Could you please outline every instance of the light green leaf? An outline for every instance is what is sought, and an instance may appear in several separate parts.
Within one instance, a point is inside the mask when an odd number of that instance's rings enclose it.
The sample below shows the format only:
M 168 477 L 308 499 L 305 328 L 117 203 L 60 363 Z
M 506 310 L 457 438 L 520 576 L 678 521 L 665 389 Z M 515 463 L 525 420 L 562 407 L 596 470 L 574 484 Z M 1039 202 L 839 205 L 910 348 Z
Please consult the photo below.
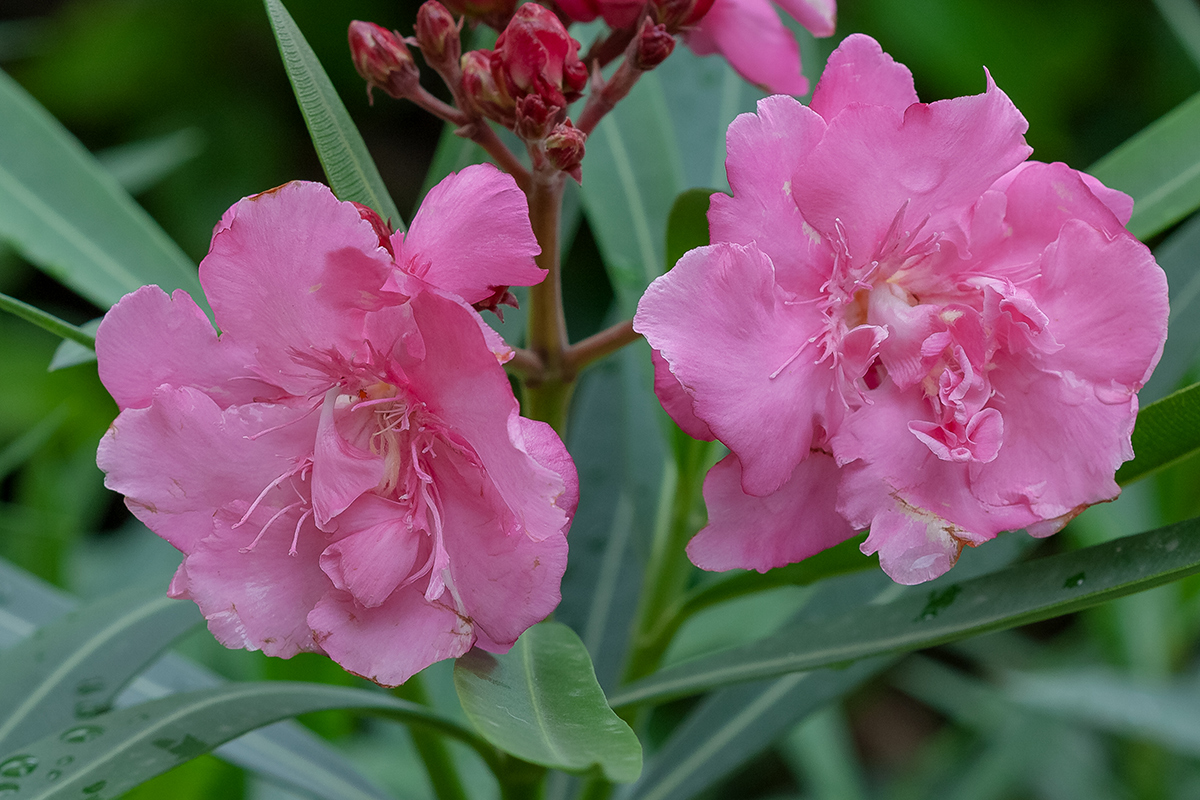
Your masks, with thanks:
M 1133 215 L 1128 225 L 1130 231 L 1139 238 L 1145 240 L 1161 232 L 1200 207 L 1200 93 L 1198 93 L 1128 140 L 1092 166 L 1088 171 L 1107 185 L 1127 193 L 1135 200 Z
M 285 720 L 247 734 L 218 748 L 215 754 L 223 759 L 264 776 L 275 783 L 328 800 L 386 800 L 388 795 L 361 775 L 339 752 L 293 720 Z M 74 600 L 0 559 L 0 648 L 28 638 L 36 629 L 64 616 L 75 605 Z M 159 698 L 171 693 L 214 687 L 223 681 L 218 676 L 178 655 L 167 653 L 130 683 L 117 699 L 123 705 Z
M 684 189 L 683 168 L 677 151 L 674 130 L 666 109 L 665 93 L 656 73 L 645 73 L 625 99 L 603 119 L 587 140 L 587 153 L 583 163 L 582 191 L 584 211 L 598 244 L 622 313 L 630 317 L 645 287 L 661 273 L 665 257 L 665 232 L 668 213 L 676 196 Z
M 131 194 L 137 194 L 156 185 L 168 175 L 202 152 L 205 142 L 204 134 L 197 128 L 189 127 L 160 136 L 121 144 L 96 153 L 97 161 Z
M 332 189 L 337 197 L 344 201 L 354 201 L 372 208 L 391 223 L 396 230 L 404 230 L 404 221 L 388 192 L 363 140 L 315 54 L 280 0 L 264 0 L 267 11 L 287 73 L 316 150 Z
M 0 689 L 0 751 L 8 751 L 71 723 L 106 711 L 121 688 L 168 644 L 202 620 L 194 603 L 167 598 L 161 586 L 150 589 L 141 588 L 121 593 L 81 609 L 35 632 L 32 637 L 9 649 L 0 651 L 0 673 L 5 677 Z
M 889 603 L 855 608 L 746 646 L 681 664 L 626 686 L 609 697 L 613 707 L 670 700 L 728 684 L 756 680 L 819 667 L 845 664 L 868 656 L 909 651 L 1066 614 L 1200 572 L 1200 517 L 1178 524 L 1067 553 L 1031 561 L 968 580 L 919 593 L 908 593 Z
M 1193 384 L 1139 410 L 1132 437 L 1135 458 L 1121 466 L 1116 473 L 1117 483 L 1124 485 L 1186 457 L 1200 448 L 1200 384 Z
M 0 292 L 0 310 L 6 311 L 44 329 L 51 333 L 90 349 L 94 350 L 94 335 L 29 304 Z
M 95 159 L 55 120 L 6 74 L 0 71 L 0 238 L 10 240 L 31 262 L 104 310 L 124 295 L 147 283 L 159 284 L 166 291 L 183 288 L 204 304 L 195 265 Z
M 72 339 L 64 339 L 56 349 L 48 367 L 48 371 L 53 371 L 85 363 L 91 363 L 97 361 L 94 346 L 88 346 Z M 94 337 L 103 318 L 96 318 L 77 327 L 84 333 Z
M 401 722 L 424 725 L 467 741 L 484 753 L 493 752 L 477 736 L 426 707 L 401 701 L 381 692 L 291 682 L 270 682 L 249 684 L 229 684 L 222 687 L 168 697 L 97 716 L 0 756 L 0 765 L 11 765 L 0 781 L 0 789 L 8 782 L 23 800 L 74 800 L 99 794 L 110 798 L 251 730 L 298 714 L 331 709 L 349 709 L 384 716 Z
M 529 628 L 506 655 L 493 655 L 475 648 L 455 663 L 455 684 L 464 711 L 484 737 L 498 748 L 529 762 L 573 773 L 597 773 L 614 782 L 630 782 L 638 777 L 642 760 L 641 746 L 635 734 L 609 707 L 594 674 L 588 653 L 577 635 L 562 623 L 544 622 Z

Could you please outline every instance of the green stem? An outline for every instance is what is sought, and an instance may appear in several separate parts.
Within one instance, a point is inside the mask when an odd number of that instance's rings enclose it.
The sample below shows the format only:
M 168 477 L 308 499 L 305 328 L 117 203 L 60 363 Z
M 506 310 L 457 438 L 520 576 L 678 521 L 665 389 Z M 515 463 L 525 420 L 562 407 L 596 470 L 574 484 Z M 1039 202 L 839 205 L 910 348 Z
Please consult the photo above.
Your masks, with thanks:
M 459 776 L 457 766 L 441 734 L 416 726 L 409 726 L 409 732 L 415 747 L 424 765 L 435 795 L 440 800 L 469 800 Z M 419 673 L 394 690 L 396 695 L 411 702 L 430 707 L 429 697 Z
M 567 412 L 575 376 L 567 372 L 564 358 L 568 347 L 566 324 L 562 302 L 561 265 L 559 249 L 559 226 L 565 174 L 555 169 L 537 169 L 533 173 L 528 195 L 531 224 L 541 250 L 536 259 L 537 265 L 547 271 L 547 278 L 530 289 L 528 321 L 528 348 L 541 362 L 541 374 L 527 376 L 524 395 L 527 406 L 523 409 L 526 416 L 549 423 L 561 437 L 565 435 Z
M 95 349 L 95 338 L 81 329 L 31 305 L 5 294 L 0 293 L 0 310 L 5 310 L 62 338 L 77 342 L 91 349 Z

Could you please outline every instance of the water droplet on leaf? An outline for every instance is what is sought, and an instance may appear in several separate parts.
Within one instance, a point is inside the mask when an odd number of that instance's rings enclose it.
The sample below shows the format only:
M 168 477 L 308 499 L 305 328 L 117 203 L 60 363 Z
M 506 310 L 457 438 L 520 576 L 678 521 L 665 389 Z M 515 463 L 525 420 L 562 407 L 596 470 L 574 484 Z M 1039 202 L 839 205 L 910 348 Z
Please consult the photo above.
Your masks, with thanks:
M 1063 588 L 1076 588 L 1082 585 L 1085 581 L 1086 576 L 1085 572 L 1080 572 L 1067 578 L 1063 585 Z
M 101 791 L 106 786 L 107 780 L 102 780 L 83 788 L 84 794 L 95 794 Z
M 47 781 L 52 782 L 58 779 L 62 774 L 61 770 L 54 769 L 47 772 L 46 777 Z
M 7 797 L 15 795 L 19 792 L 20 788 L 18 784 L 12 783 L 0 783 L 0 797 Z
M 77 744 L 85 743 L 94 739 L 101 735 L 105 731 L 101 727 L 93 725 L 83 725 L 69 729 L 60 735 L 60 740 L 68 743 Z
M 20 778 L 34 772 L 38 764 L 38 759 L 31 755 L 17 755 L 5 760 L 0 766 L 0 776 L 8 778 Z
M 101 691 L 106 687 L 103 678 L 91 678 L 80 683 L 76 688 L 76 693 L 83 695 L 96 693 Z

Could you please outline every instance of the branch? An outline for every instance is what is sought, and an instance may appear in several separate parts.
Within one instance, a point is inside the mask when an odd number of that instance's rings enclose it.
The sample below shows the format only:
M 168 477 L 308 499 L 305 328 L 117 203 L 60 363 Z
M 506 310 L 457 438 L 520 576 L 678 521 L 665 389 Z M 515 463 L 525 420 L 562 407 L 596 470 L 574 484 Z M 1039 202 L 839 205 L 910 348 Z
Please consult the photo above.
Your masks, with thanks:
M 641 338 L 641 334 L 634 331 L 632 320 L 627 320 L 591 336 L 569 347 L 564 355 L 564 372 L 568 375 L 574 375 L 590 364 Z

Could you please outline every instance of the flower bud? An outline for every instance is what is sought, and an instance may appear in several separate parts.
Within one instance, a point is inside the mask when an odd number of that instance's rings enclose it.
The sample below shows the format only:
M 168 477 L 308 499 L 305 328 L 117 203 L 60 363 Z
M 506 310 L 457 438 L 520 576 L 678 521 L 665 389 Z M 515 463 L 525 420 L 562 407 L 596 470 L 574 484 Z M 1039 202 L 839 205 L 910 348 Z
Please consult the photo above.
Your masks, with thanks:
M 571 175 L 577 182 L 581 182 L 581 162 L 585 153 L 585 142 L 587 135 L 572 124 L 569 119 L 554 128 L 545 140 L 545 154 L 548 160 L 554 167 Z
M 516 103 L 516 117 L 514 129 L 518 136 L 527 141 L 535 141 L 543 139 L 547 136 L 564 110 L 557 106 L 547 106 L 545 102 L 540 95 L 532 94 L 519 98 Z
M 675 44 L 674 36 L 669 32 L 665 24 L 654 24 L 648 16 L 643 22 L 641 29 L 636 38 L 636 48 L 633 55 L 633 66 L 643 71 L 651 70 L 663 62 L 673 51 Z
M 352 21 L 348 30 L 349 45 L 356 69 L 367 82 L 368 97 L 372 99 L 372 89 L 378 87 L 394 98 L 399 99 L 409 95 L 418 85 L 419 73 L 410 53 L 399 35 L 370 22 Z
M 465 96 L 480 113 L 508 127 L 512 127 L 515 120 L 515 102 L 507 91 L 503 80 L 497 81 L 492 62 L 493 52 L 485 50 L 476 50 L 465 53 L 461 58 L 462 80 L 462 89 Z
M 385 249 L 394 257 L 395 253 L 390 240 L 393 231 L 391 227 L 379 214 L 369 207 L 354 201 L 350 201 L 359 214 L 360 218 L 370 223 L 379 240 L 379 245 Z
M 415 38 L 427 63 L 440 73 L 459 62 L 461 55 L 460 24 L 456 23 L 450 11 L 436 0 L 428 0 L 418 10 L 415 28 Z
M 508 91 L 513 94 L 540 94 L 547 105 L 565 107 L 580 96 L 588 80 L 588 70 L 578 57 L 579 43 L 569 35 L 556 15 L 543 6 L 528 3 L 519 8 L 508 25 L 498 38 L 495 51 L 498 55 L 502 73 L 508 83 Z

